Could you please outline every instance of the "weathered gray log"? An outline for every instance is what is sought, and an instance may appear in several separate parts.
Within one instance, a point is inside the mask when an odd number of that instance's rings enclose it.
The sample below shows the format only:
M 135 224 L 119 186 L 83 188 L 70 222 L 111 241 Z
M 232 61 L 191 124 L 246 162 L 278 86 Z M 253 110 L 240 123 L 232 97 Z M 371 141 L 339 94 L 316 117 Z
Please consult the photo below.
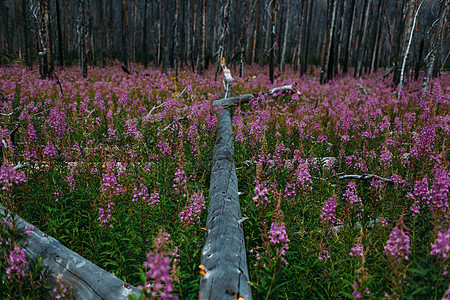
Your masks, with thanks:
M 29 236 L 25 234 L 25 243 L 22 247 L 28 256 L 35 259 L 41 257 L 44 266 L 48 266 L 44 280 L 54 287 L 58 287 L 57 279 L 59 276 L 64 286 L 68 288 L 67 294 L 74 299 L 127 299 L 128 295 L 133 293 L 139 296 L 139 291 L 136 287 L 129 285 L 112 274 L 102 269 L 78 254 L 72 251 L 53 238 L 42 232 L 38 228 L 34 228 Z M 32 225 L 16 215 L 16 227 L 24 230 Z M 0 216 L 5 217 L 10 214 L 4 207 L 0 205 Z M 50 290 L 50 297 L 54 297 L 54 292 Z
M 205 268 L 205 273 L 200 280 L 200 299 L 237 299 L 241 296 L 248 300 L 252 298 L 249 280 L 241 211 L 238 196 L 238 184 L 233 154 L 233 138 L 230 108 L 224 108 L 219 121 L 211 173 L 210 197 L 207 221 L 206 226 L 207 230 L 205 244 L 202 253 L 201 263 Z
M 339 175 L 338 178 L 341 179 L 359 179 L 364 180 L 377 179 L 387 183 L 393 183 L 392 179 L 384 178 L 374 174 L 369 174 L 355 175 L 351 174 L 353 175 Z
M 255 98 L 255 96 L 251 94 L 245 94 L 240 96 L 232 97 L 226 97 L 222 99 L 216 100 L 212 103 L 214 107 L 219 106 L 227 106 L 238 105 L 247 103 L 253 98 Z M 284 85 L 286 86 L 279 87 L 272 89 L 267 93 L 265 94 L 270 95 L 277 95 L 286 92 L 295 90 L 294 89 L 294 85 Z
M 250 94 L 247 94 L 243 95 L 234 97 L 230 97 L 222 99 L 216 100 L 212 103 L 214 107 L 219 106 L 224 106 L 237 105 L 247 103 L 253 98 L 254 98 L 254 95 Z

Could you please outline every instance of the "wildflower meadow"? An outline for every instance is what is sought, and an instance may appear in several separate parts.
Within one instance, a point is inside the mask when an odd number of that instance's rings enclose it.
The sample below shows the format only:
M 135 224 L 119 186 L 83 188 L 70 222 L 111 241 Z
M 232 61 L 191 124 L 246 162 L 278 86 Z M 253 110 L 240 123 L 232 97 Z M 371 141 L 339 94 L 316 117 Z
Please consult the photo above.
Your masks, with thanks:
M 450 219 L 449 206 L 450 170 L 448 145 L 450 140 L 450 75 L 445 71 L 441 77 L 432 79 L 427 92 L 423 92 L 420 83 L 412 80 L 398 93 L 391 80 L 377 73 L 357 79 L 345 76 L 320 86 L 317 69 L 299 78 L 299 73 L 289 69 L 270 83 L 266 68 L 253 66 L 241 78 L 231 67 L 234 79 L 231 95 L 254 94 L 250 102 L 232 107 L 235 158 L 250 280 L 254 299 L 450 299 L 449 255 L 450 251 Z M 220 77 L 215 81 L 213 67 L 200 76 L 182 68 L 177 74 L 131 64 L 128 75 L 119 66 L 91 67 L 87 78 L 82 78 L 77 67 L 56 69 L 57 78 L 39 79 L 39 72 L 20 65 L 0 66 L 0 111 L 1 133 L 0 203 L 9 211 L 0 221 L 0 299 L 39 299 L 49 292 L 56 298 L 70 298 L 74 287 L 59 281 L 55 287 L 45 280 L 46 268 L 39 259 L 27 256 L 23 249 L 28 234 L 37 228 L 100 267 L 141 290 L 141 299 L 197 299 L 203 269 L 199 266 L 205 235 L 211 167 L 220 107 L 213 107 L 212 102 L 223 97 L 223 85 Z M 273 97 L 265 93 L 273 88 L 293 83 L 294 91 Z M 14 218 L 16 214 L 33 225 L 24 230 L 18 230 Z

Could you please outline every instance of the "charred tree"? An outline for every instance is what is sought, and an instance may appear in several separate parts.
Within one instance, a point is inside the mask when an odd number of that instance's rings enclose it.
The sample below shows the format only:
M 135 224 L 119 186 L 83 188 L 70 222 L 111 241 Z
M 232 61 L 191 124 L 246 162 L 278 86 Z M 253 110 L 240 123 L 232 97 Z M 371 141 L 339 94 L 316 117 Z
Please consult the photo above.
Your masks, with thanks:
M 393 83 L 397 86 L 400 82 L 400 75 L 405 54 L 408 40 L 411 31 L 413 16 L 414 8 L 417 0 L 412 0 L 410 1 L 406 1 L 403 3 L 402 16 L 399 32 L 398 38 L 399 44 L 398 42 L 398 47 L 396 53 L 395 66 L 393 79 Z
M 304 38 L 304 42 L 302 42 L 301 59 L 300 75 L 302 76 L 306 74 L 308 65 L 309 57 L 309 48 L 311 32 L 311 26 L 308 25 L 311 23 L 313 7 L 314 2 L 311 0 L 304 0 L 306 1 L 304 5 L 306 5 L 305 12 L 305 21 L 302 25 L 303 34 Z
M 35 20 L 38 45 L 39 65 L 40 76 L 42 80 L 43 79 L 47 78 L 51 73 L 50 63 L 51 59 L 51 55 L 49 37 L 49 27 L 48 0 L 30 0 L 30 6 L 31 14 Z
M 286 50 L 288 37 L 289 29 L 290 10 L 291 6 L 290 0 L 287 0 L 286 4 L 287 6 L 287 10 L 285 18 L 285 23 L 282 51 L 280 65 L 280 70 L 283 71 L 284 71 L 284 67 L 286 55 Z
M 438 22 L 435 26 L 433 31 L 431 41 L 430 50 L 426 57 L 426 69 L 422 84 L 422 89 L 425 93 L 428 89 L 429 81 L 431 77 L 435 62 L 436 58 L 436 53 L 442 41 L 443 35 L 445 29 L 447 16 L 449 8 L 449 0 L 440 0 L 440 13 L 439 17 Z
M 270 37 L 269 61 L 269 74 L 270 80 L 273 85 L 274 81 L 274 53 L 276 49 L 276 42 L 275 38 L 277 7 L 278 5 L 277 0 L 274 0 L 269 2 L 269 10 L 271 22 Z
M 148 4 L 148 0 L 145 0 L 144 3 L 143 19 L 142 32 L 142 61 L 145 69 L 148 65 L 147 43 L 147 16 Z
M 197 68 L 197 73 L 199 74 L 203 74 L 204 70 L 205 62 L 205 53 L 206 33 L 205 29 L 206 23 L 206 0 L 200 0 L 201 2 L 201 23 L 199 36 L 200 40 L 199 42 L 200 50 L 197 56 L 197 62 L 196 64 Z
M 119 0 L 120 4 L 121 25 L 120 29 L 121 33 L 121 62 L 122 68 L 128 69 L 128 61 L 127 42 L 127 21 L 126 10 L 125 5 L 126 7 L 126 1 L 124 0 Z
M 82 75 L 85 79 L 87 76 L 87 39 L 86 16 L 86 0 L 79 0 L 78 5 L 78 11 L 77 30 L 78 36 L 79 64 L 82 71 Z
M 226 37 L 228 31 L 228 27 L 229 11 L 230 0 L 223 0 L 221 8 L 219 15 L 218 22 L 220 26 L 218 29 L 218 35 L 216 43 L 216 50 L 217 48 L 216 59 L 215 80 L 217 80 L 218 73 L 220 69 L 220 66 L 222 62 L 222 58 L 224 57 L 224 49 Z
M 360 31 L 359 38 L 359 44 L 358 42 L 356 61 L 354 76 L 355 78 L 359 78 L 361 76 L 362 72 L 362 64 L 364 57 L 364 50 L 366 46 L 366 42 L 368 29 L 369 13 L 370 12 L 371 0 L 365 0 L 364 3 L 363 16 L 362 27 Z
M 337 0 L 329 0 L 327 7 L 327 23 L 326 40 L 325 45 L 323 49 L 322 59 L 322 63 L 320 79 L 320 83 L 323 84 L 328 81 L 328 77 L 329 76 L 325 77 L 329 67 L 330 61 L 330 53 L 333 40 L 333 35 L 336 12 Z
M 30 29 L 29 26 L 29 15 L 27 7 L 28 0 L 22 0 L 22 15 L 23 21 L 22 19 L 23 25 L 24 36 L 25 52 L 25 59 L 27 67 L 31 70 L 32 68 L 31 53 L 30 48 L 31 50 L 30 40 L 28 34 Z
M 354 21 L 356 13 L 356 0 L 352 0 L 350 8 L 349 20 L 347 30 L 347 35 L 345 44 L 345 48 L 343 66 L 343 73 L 345 74 L 348 72 L 350 55 L 350 51 L 352 40 L 353 31 L 354 25 Z
M 56 14 L 57 28 L 58 48 L 58 58 L 59 64 L 60 66 L 64 66 L 63 47 L 62 34 L 61 30 L 62 26 L 61 24 L 60 9 L 59 0 L 56 0 L 55 4 L 56 6 Z

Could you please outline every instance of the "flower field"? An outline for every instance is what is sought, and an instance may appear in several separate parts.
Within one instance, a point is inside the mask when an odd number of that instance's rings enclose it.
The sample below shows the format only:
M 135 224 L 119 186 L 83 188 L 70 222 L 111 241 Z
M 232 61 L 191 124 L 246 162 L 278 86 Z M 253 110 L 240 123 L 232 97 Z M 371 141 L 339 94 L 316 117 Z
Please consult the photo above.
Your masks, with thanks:
M 233 108 L 234 152 L 239 188 L 253 299 L 448 299 L 450 291 L 449 261 L 450 247 L 450 218 L 448 197 L 450 185 L 449 149 L 450 126 L 450 74 L 431 81 L 428 93 L 423 93 L 419 82 L 411 82 L 404 87 L 399 98 L 389 79 L 378 74 L 358 80 L 346 76 L 321 86 L 315 73 L 300 79 L 292 69 L 280 75 L 272 86 L 264 68 L 251 67 L 244 78 L 235 77 L 231 95 L 250 94 L 259 95 L 248 103 Z M 205 232 L 210 172 L 218 120 L 222 108 L 212 106 L 213 101 L 222 98 L 223 86 L 221 80 L 215 81 L 212 67 L 203 77 L 182 69 L 177 77 L 135 65 L 130 76 L 117 67 L 92 68 L 85 80 L 74 67 L 57 70 L 58 79 L 40 80 L 38 71 L 18 66 L 0 67 L 2 158 L 0 173 L 2 189 L 0 204 L 79 254 L 128 283 L 140 286 L 146 296 L 167 299 L 198 299 L 201 271 L 199 267 Z M 21 248 L 24 232 L 17 232 L 11 218 L 3 218 L 0 229 L 0 298 L 38 298 L 48 288 L 61 298 L 70 297 L 70 285 L 49 286 L 41 282 L 39 262 L 28 260 Z M 275 87 L 294 83 L 295 93 L 273 97 L 264 93 Z

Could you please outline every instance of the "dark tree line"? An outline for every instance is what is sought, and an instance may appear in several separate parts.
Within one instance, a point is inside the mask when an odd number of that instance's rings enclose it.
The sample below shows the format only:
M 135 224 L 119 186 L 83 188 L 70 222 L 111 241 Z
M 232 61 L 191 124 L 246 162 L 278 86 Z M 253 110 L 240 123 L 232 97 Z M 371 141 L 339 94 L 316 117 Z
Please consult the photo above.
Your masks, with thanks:
M 79 62 L 83 77 L 87 76 L 88 65 L 104 65 L 109 61 L 118 60 L 124 70 L 128 72 L 128 62 L 138 62 L 147 66 L 151 62 L 164 71 L 172 68 L 176 73 L 179 67 L 187 66 L 201 75 L 211 65 L 216 66 L 216 75 L 223 56 L 229 64 L 239 67 L 239 74 L 243 76 L 246 65 L 257 63 L 261 65 L 269 64 L 269 73 L 271 80 L 289 64 L 303 76 L 311 66 L 321 66 L 320 80 L 324 83 L 338 75 L 348 73 L 353 66 L 355 77 L 374 72 L 381 66 L 391 68 L 395 85 L 409 78 L 419 79 L 419 71 L 425 71 L 424 86 L 425 90 L 430 76 L 437 76 L 448 61 L 450 44 L 443 41 L 449 40 L 448 19 L 449 0 L 216 0 L 1 0 L 0 5 L 0 62 L 18 59 L 31 67 L 37 61 L 42 78 L 52 74 L 55 64 L 62 66 Z

